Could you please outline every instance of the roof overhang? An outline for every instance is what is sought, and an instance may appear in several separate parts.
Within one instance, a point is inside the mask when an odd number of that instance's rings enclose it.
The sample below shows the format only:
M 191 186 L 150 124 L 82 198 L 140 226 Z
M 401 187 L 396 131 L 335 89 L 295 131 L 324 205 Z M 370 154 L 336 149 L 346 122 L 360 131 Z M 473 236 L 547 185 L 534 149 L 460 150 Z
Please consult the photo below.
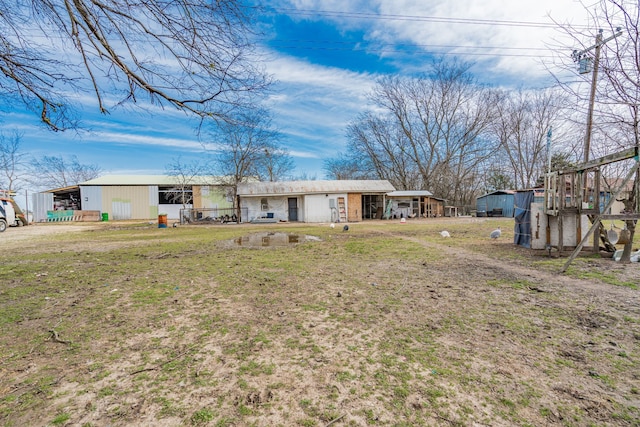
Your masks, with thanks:
M 393 186 L 386 180 L 342 180 L 326 181 L 313 180 L 309 181 L 293 181 L 263 182 L 243 183 L 239 184 L 237 194 L 242 197 L 257 197 L 280 196 L 287 196 L 313 194 L 338 194 L 351 193 L 374 194 L 385 194 L 395 190 Z

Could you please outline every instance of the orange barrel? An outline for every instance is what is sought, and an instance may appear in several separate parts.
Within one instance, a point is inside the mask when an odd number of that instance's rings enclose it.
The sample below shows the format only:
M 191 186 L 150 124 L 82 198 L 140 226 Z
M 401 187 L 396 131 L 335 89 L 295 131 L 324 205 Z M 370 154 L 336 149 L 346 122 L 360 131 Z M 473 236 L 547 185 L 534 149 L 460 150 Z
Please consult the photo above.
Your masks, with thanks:
M 158 217 L 158 228 L 167 228 L 167 214 L 159 214 Z

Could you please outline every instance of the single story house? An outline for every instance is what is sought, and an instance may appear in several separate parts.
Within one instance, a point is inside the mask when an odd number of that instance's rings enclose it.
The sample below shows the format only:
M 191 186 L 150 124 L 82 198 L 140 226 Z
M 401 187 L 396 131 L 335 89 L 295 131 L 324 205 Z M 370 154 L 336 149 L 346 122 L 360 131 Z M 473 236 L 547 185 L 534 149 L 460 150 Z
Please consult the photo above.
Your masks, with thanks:
M 183 181 L 179 177 L 166 175 L 107 175 L 73 186 L 33 194 L 34 221 L 39 222 L 68 218 L 75 221 L 81 215 L 77 212 L 99 212 L 98 219 L 131 220 L 156 220 L 159 214 L 166 214 L 168 219 L 180 220 L 180 209 L 200 208 L 216 210 L 233 210 L 233 199 L 225 186 L 215 183 L 220 181 L 215 177 L 197 177 Z
M 384 209 L 386 194 L 396 189 L 386 180 L 314 180 L 306 181 L 257 182 L 238 184 L 237 193 L 240 199 L 240 206 L 243 213 L 243 221 L 257 222 L 299 221 L 310 223 L 335 222 L 354 222 L 377 218 L 378 213 Z

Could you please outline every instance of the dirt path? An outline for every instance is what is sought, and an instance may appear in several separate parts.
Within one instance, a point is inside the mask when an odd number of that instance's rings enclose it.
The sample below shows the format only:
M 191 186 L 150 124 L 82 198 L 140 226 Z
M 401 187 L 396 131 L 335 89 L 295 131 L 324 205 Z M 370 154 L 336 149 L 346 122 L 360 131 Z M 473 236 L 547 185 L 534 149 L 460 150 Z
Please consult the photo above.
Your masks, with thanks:
M 524 266 L 518 263 L 502 262 L 484 254 L 442 244 L 427 242 L 422 239 L 396 233 L 392 233 L 380 230 L 384 234 L 416 243 L 428 248 L 436 248 L 453 260 L 461 260 L 453 263 L 462 262 L 469 271 L 490 272 L 497 277 L 511 277 L 524 279 L 534 284 L 531 289 L 540 292 L 549 292 L 561 290 L 574 294 L 582 295 L 586 302 L 593 298 L 597 298 L 608 305 L 615 305 L 622 311 L 640 313 L 640 294 L 632 289 L 620 286 L 613 286 L 595 281 L 575 278 L 562 273 Z M 629 277 L 634 277 L 639 281 L 637 264 L 622 265 L 613 263 L 615 267 L 627 269 Z M 607 260 L 605 265 L 611 265 L 611 261 Z
M 8 227 L 5 232 L 0 233 L 0 242 L 7 243 L 28 240 L 43 236 L 48 236 L 58 234 L 63 234 L 73 232 L 80 232 L 99 228 L 105 226 L 100 223 L 45 223 L 41 224 L 34 224 L 24 227 Z

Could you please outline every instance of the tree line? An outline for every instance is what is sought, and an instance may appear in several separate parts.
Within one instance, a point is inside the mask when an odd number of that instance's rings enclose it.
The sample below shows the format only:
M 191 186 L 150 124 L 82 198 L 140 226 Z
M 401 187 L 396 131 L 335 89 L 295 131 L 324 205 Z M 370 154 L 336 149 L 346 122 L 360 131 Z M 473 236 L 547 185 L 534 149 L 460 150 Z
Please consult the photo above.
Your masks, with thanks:
M 547 166 L 547 137 L 549 129 L 555 128 L 554 147 L 557 161 L 572 159 L 575 147 L 575 133 L 564 124 L 564 110 L 568 102 L 564 92 L 558 89 L 520 89 L 511 91 L 486 86 L 477 81 L 470 71 L 472 64 L 456 60 L 440 59 L 434 63 L 429 73 L 418 77 L 385 76 L 379 79 L 369 96 L 370 108 L 352 121 L 347 128 L 348 150 L 336 158 L 325 161 L 325 171 L 335 179 L 363 178 L 387 179 L 397 188 L 403 190 L 425 189 L 457 206 L 471 205 L 479 193 L 502 189 L 521 189 L 534 187 Z
M 236 0 L 222 2 L 153 0 L 133 3 L 127 0 L 56 2 L 33 0 L 12 4 L 0 1 L 0 93 L 4 99 L 22 103 L 35 112 L 44 125 L 55 132 L 77 127 L 71 93 L 91 93 L 100 112 L 107 114 L 111 106 L 138 102 L 143 97 L 164 108 L 176 108 L 201 119 L 201 125 L 208 133 L 202 148 L 216 155 L 204 165 L 177 163 L 166 166 L 176 174 L 214 165 L 218 175 L 228 176 L 231 187 L 250 176 L 273 181 L 291 176 L 293 162 L 271 122 L 268 112 L 259 106 L 273 80 L 263 69 L 256 47 L 253 16 L 261 11 Z M 348 142 L 345 152 L 324 162 L 327 179 L 388 179 L 397 189 L 426 189 L 456 205 L 470 205 L 479 193 L 505 188 L 518 189 L 534 186 L 548 166 L 546 142 L 552 128 L 553 166 L 581 161 L 589 75 L 583 75 L 567 80 L 557 76 L 554 88 L 509 90 L 482 85 L 471 73 L 471 64 L 456 59 L 435 61 L 427 74 L 420 76 L 382 76 L 369 96 L 368 110 L 353 119 L 346 130 Z M 590 8 L 592 21 L 588 27 L 557 26 L 575 46 L 556 46 L 557 62 L 549 65 L 549 70 L 576 68 L 567 53 L 572 48 L 590 46 L 594 27 L 622 34 L 602 47 L 595 103 L 594 153 L 639 144 L 640 64 L 639 7 L 636 0 L 600 0 Z M 39 171 L 55 170 L 61 180 L 48 182 L 61 187 L 96 172 L 96 167 L 54 157 L 40 159 Z M 9 187 L 13 182 L 17 165 L 5 135 L 2 165 Z

